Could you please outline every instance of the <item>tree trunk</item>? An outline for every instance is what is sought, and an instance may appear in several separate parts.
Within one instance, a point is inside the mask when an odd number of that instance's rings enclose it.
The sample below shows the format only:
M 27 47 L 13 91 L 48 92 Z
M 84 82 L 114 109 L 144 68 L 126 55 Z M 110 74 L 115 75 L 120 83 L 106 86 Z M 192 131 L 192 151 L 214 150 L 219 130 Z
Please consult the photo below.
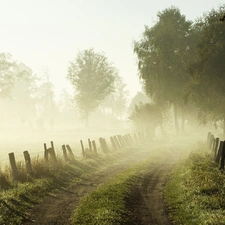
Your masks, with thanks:
M 182 109 L 182 119 L 181 117 L 182 121 L 181 128 L 181 132 L 184 133 L 185 131 L 185 105 Z
M 223 135 L 225 139 L 225 117 L 224 115 L 223 124 Z
M 174 102 L 174 119 L 176 134 L 178 135 L 180 132 L 178 120 L 178 117 L 177 106 Z

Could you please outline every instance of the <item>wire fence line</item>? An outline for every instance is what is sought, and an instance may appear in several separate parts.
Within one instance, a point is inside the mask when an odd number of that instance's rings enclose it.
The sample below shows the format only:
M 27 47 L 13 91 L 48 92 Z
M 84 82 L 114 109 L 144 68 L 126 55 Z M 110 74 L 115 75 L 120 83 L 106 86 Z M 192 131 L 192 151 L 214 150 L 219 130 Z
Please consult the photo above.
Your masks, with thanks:
M 17 166 L 18 162 L 24 162 L 26 167 L 27 173 L 31 176 L 33 173 L 32 168 L 31 157 L 33 159 L 39 157 L 43 159 L 47 162 L 50 160 L 55 162 L 59 157 L 63 157 L 64 160 L 70 162 L 77 158 L 83 157 L 84 158 L 94 154 L 94 155 L 98 155 L 99 153 L 108 154 L 115 151 L 129 147 L 133 147 L 138 144 L 143 143 L 146 139 L 145 133 L 139 132 L 136 134 L 135 132 L 132 136 L 130 133 L 123 135 L 118 135 L 110 136 L 109 140 L 106 141 L 106 139 L 102 137 L 98 138 L 98 140 L 91 140 L 89 137 L 87 141 L 80 140 L 80 151 L 75 151 L 71 148 L 69 144 L 64 144 L 59 147 L 55 148 L 55 145 L 53 141 L 50 141 L 50 143 L 43 143 L 43 151 L 39 150 L 35 152 L 28 152 L 28 150 L 23 151 L 23 153 L 20 151 L 15 151 L 8 153 L 8 158 L 1 158 L 0 163 L 6 165 L 8 160 L 13 180 L 18 180 L 18 171 Z M 76 155 L 80 152 L 79 156 Z

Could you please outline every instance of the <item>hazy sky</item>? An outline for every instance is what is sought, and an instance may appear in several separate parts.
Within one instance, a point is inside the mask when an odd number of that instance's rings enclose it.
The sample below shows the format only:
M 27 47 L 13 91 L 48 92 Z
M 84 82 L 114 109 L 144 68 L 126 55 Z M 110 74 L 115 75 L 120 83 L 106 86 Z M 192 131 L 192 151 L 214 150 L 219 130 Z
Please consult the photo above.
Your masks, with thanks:
M 214 8 L 217 9 L 220 5 L 225 3 L 225 1 L 215 0 L 158 0 L 154 1 L 148 0 L 0 0 L 0 52 L 8 52 L 12 54 L 13 58 L 26 64 L 37 74 L 41 74 L 42 68 L 46 65 L 50 71 L 51 81 L 54 83 L 56 92 L 59 93 L 61 89 L 66 88 L 71 92 L 72 88 L 66 77 L 69 62 L 75 58 L 78 50 L 82 50 L 93 47 L 98 52 L 104 52 L 110 61 L 119 69 L 120 75 L 123 77 L 131 96 L 134 96 L 138 90 L 141 90 L 137 73 L 137 68 L 133 52 L 132 45 L 133 40 L 139 40 L 141 35 L 144 30 L 144 25 L 152 26 L 156 20 L 158 12 L 172 6 L 178 7 L 182 14 L 186 15 L 186 19 L 193 20 Z

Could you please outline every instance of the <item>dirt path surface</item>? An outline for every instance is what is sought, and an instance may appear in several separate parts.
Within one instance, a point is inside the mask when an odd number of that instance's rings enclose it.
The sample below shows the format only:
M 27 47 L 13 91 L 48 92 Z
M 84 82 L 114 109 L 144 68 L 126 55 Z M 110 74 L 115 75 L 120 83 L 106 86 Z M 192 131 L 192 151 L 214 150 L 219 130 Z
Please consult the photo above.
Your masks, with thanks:
M 172 225 L 173 223 L 169 218 L 167 209 L 163 199 L 163 189 L 166 183 L 166 178 L 169 172 L 175 164 L 168 164 L 162 163 L 154 166 L 154 167 L 150 172 L 141 174 L 141 181 L 133 188 L 131 196 L 127 200 L 127 206 L 130 210 L 132 215 L 133 224 L 142 225 L 147 225 L 151 224 L 158 225 Z
M 128 168 L 144 160 L 152 154 L 151 152 L 144 151 L 146 152 L 134 152 L 128 156 L 124 155 L 114 163 L 103 168 L 92 174 L 82 177 L 81 181 L 76 182 L 67 189 L 65 188 L 47 196 L 42 202 L 30 210 L 28 220 L 22 223 L 26 225 L 30 224 L 47 225 L 45 224 L 59 225 L 69 225 L 71 215 L 76 208 L 81 198 L 94 190 L 102 183 Z M 155 165 L 154 169 L 148 174 L 143 174 L 142 180 L 134 189 L 132 198 L 128 200 L 134 219 L 134 224 L 144 225 L 145 224 L 153 224 L 155 225 L 160 224 L 167 225 L 171 224 L 168 218 L 163 201 L 162 190 L 165 183 L 166 176 L 172 167 L 172 164 L 168 166 L 161 165 Z

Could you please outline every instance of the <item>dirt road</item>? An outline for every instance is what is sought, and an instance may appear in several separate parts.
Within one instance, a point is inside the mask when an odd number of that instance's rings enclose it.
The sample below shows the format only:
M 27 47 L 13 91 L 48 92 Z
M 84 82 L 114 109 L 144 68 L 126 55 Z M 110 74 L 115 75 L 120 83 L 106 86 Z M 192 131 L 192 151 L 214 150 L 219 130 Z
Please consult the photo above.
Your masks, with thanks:
M 99 185 L 121 172 L 151 156 L 152 151 L 137 152 L 133 151 L 128 157 L 127 154 L 122 155 L 116 162 L 98 170 L 98 171 L 83 177 L 80 182 L 76 182 L 68 188 L 61 189 L 45 198 L 43 202 L 31 209 L 29 213 L 30 215 L 27 221 L 23 221 L 25 225 L 32 224 L 44 225 L 48 224 L 61 225 L 65 225 L 70 224 L 70 219 L 71 215 L 77 206 L 81 198 L 95 189 Z M 172 167 L 172 164 L 166 166 L 163 164 L 156 164 L 150 173 L 140 175 L 142 176 L 141 182 L 134 187 L 132 196 L 127 201 L 127 207 L 129 207 L 132 213 L 133 220 L 133 224 L 143 225 L 148 224 L 160 224 L 167 225 L 171 224 L 168 218 L 163 201 L 162 189 L 165 184 L 166 176 Z

